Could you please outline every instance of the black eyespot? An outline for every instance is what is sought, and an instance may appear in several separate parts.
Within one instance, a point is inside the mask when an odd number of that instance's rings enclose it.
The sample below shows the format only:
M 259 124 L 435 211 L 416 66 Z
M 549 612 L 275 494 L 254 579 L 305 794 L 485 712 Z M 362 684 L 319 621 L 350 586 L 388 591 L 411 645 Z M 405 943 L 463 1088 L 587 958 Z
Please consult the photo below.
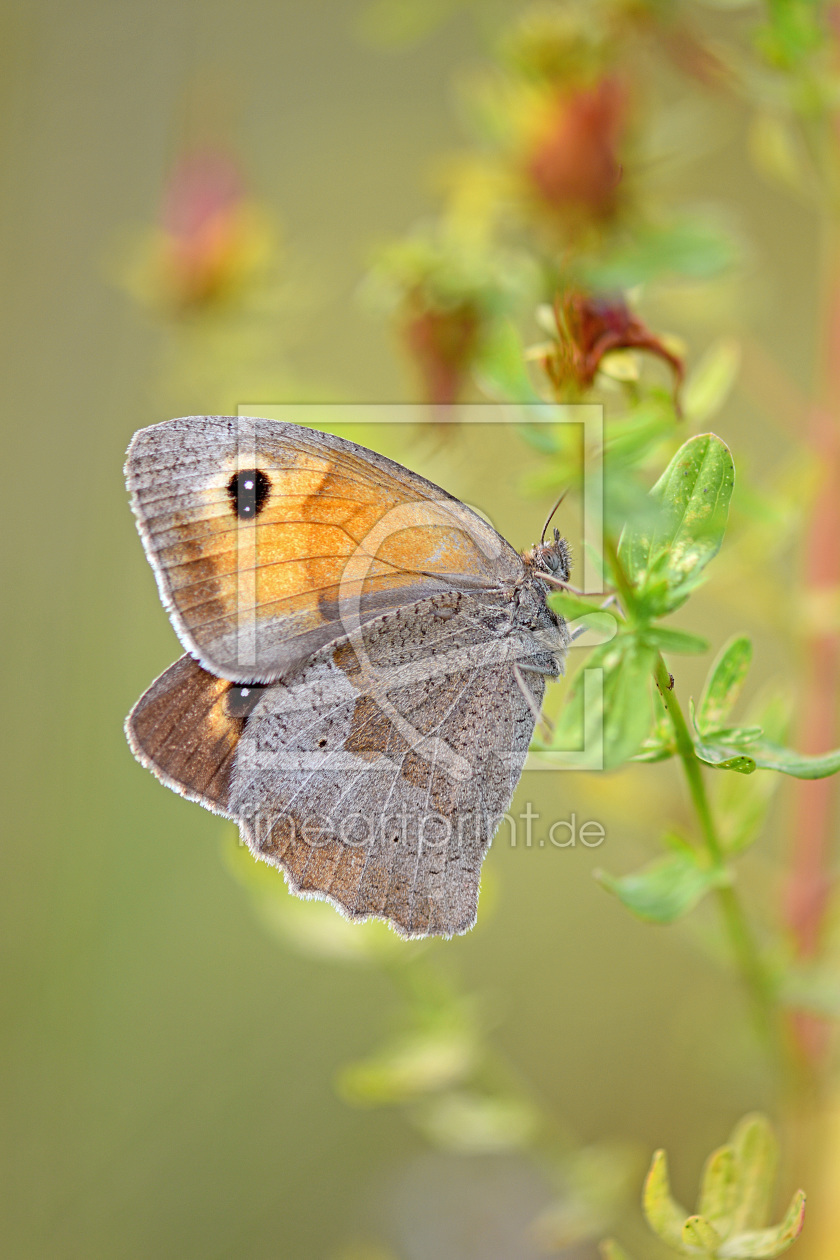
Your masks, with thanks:
M 227 693 L 226 704 L 228 715 L 232 718 L 244 720 L 248 718 L 257 704 L 266 687 L 256 684 L 243 685 L 232 684 Z
M 318 738 L 317 744 L 319 748 L 323 748 L 327 746 L 328 740 L 324 737 Z
M 229 481 L 227 489 L 233 511 L 241 519 L 253 519 L 259 514 L 267 499 L 271 486 L 270 478 L 260 469 L 251 469 L 238 471 Z

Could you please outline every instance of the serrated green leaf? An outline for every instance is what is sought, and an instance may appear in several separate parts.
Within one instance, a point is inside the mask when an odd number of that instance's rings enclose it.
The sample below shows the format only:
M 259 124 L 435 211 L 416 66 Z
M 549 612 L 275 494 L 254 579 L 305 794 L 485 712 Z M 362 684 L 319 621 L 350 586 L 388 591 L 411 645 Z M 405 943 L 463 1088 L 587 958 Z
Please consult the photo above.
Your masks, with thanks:
M 702 733 L 721 726 L 727 719 L 742 690 L 752 657 L 752 643 L 748 637 L 741 635 L 733 638 L 722 649 L 710 670 L 697 711 L 697 728 Z
M 682 1249 L 682 1229 L 688 1214 L 685 1209 L 674 1200 L 671 1194 L 668 1172 L 667 1158 L 665 1150 L 657 1150 L 654 1155 L 643 1189 L 643 1208 L 645 1216 L 652 1230 L 667 1244 L 678 1249 Z
M 649 683 L 656 657 L 655 651 L 641 643 L 634 635 L 626 634 L 600 646 L 587 658 L 586 671 L 600 667 L 603 671 L 603 710 L 601 714 L 589 713 L 582 716 L 589 725 L 599 720 L 603 734 L 604 766 L 607 770 L 616 768 L 637 752 L 649 731 L 652 718 Z M 567 748 L 580 740 L 584 670 L 575 676 L 569 696 L 556 726 L 551 747 L 559 749 Z
M 730 1145 L 725 1145 L 712 1152 L 704 1166 L 698 1203 L 698 1213 L 709 1221 L 722 1238 L 726 1238 L 730 1232 L 734 1213 L 740 1193 L 740 1168 L 734 1148 Z
M 656 625 L 646 629 L 644 633 L 644 639 L 660 652 L 689 654 L 702 653 L 708 650 L 709 644 L 706 639 L 682 630 L 664 626 Z
M 700 1215 L 695 1215 L 687 1219 L 683 1225 L 682 1236 L 683 1250 L 697 1251 L 709 1255 L 714 1253 L 721 1242 L 721 1237 L 711 1224 Z
M 694 908 L 709 890 L 721 884 L 722 877 L 720 872 L 700 867 L 694 855 L 684 850 L 664 855 L 637 872 L 621 877 L 614 877 L 600 870 L 595 872 L 597 880 L 639 918 L 660 924 L 671 923 Z
M 777 771 L 799 779 L 812 780 L 828 777 L 840 771 L 840 748 L 821 755 L 808 755 L 776 745 L 768 741 L 762 740 L 750 747 L 750 755 L 758 767 Z
M 654 524 L 644 521 L 626 528 L 619 546 L 619 557 L 629 577 L 639 589 L 640 598 L 655 591 L 660 612 L 677 605 L 698 582 L 703 568 L 719 549 L 724 535 L 734 480 L 734 467 L 728 447 L 712 433 L 690 439 L 681 447 L 651 492 L 651 496 L 661 507 Z
M 772 1128 L 765 1116 L 759 1113 L 750 1113 L 742 1119 L 733 1131 L 730 1142 L 735 1151 L 740 1171 L 741 1185 L 741 1194 L 733 1215 L 733 1232 L 758 1229 L 766 1224 L 778 1165 L 778 1143 Z
M 705 764 L 720 770 L 729 770 L 736 773 L 747 775 L 752 774 L 756 768 L 756 762 L 751 755 L 747 755 L 730 746 L 714 744 L 710 741 L 697 741 L 694 746 L 697 758 Z
M 704 424 L 720 411 L 727 399 L 737 378 L 741 356 L 739 343 L 731 338 L 724 338 L 711 345 L 688 377 L 682 391 L 682 408 L 685 418 L 693 424 Z
M 752 1230 L 734 1235 L 721 1246 L 717 1254 L 724 1260 L 771 1260 L 786 1251 L 798 1237 L 804 1224 L 806 1197 L 803 1191 L 799 1190 L 795 1194 L 783 1222 L 777 1227 L 761 1230 Z

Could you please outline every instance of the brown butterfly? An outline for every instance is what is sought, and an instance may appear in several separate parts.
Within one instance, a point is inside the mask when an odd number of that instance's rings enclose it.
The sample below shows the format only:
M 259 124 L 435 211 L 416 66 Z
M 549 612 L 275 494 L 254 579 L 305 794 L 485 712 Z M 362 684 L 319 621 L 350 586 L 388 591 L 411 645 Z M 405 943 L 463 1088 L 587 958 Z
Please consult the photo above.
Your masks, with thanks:
M 300 426 L 253 418 L 214 416 L 175 419 L 137 432 L 128 451 L 126 475 L 138 526 L 164 602 L 186 653 L 157 679 L 133 708 L 125 726 L 132 751 L 165 785 L 236 822 L 253 855 L 283 869 L 292 892 L 328 899 L 350 918 L 382 917 L 404 936 L 454 935 L 475 923 L 481 863 L 519 781 L 547 678 L 561 674 L 570 637 L 565 622 L 546 605 L 548 590 L 569 580 L 568 544 L 558 534 L 521 555 L 477 513 L 407 468 L 350 441 Z

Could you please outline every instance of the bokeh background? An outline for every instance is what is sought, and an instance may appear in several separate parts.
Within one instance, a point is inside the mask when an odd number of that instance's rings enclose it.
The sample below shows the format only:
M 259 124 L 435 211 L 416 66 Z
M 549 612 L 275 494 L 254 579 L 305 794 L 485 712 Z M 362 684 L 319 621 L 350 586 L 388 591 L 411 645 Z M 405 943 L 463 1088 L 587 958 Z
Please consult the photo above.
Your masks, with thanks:
M 179 653 L 130 516 L 121 469 L 134 430 L 177 414 L 232 411 L 243 400 L 422 401 L 422 382 L 368 274 L 379 249 L 436 211 L 446 165 L 469 141 L 458 85 L 491 61 L 499 34 L 524 5 L 364 5 L 355 0 L 14 2 L 0 11 L 4 460 L 5 835 L 0 883 L 2 1123 L 0 1127 L 0 1251 L 11 1260 L 140 1257 L 366 1260 L 499 1259 L 562 1250 L 563 1231 L 532 1226 L 552 1204 L 578 1211 L 574 1179 L 627 1182 L 627 1239 L 645 1238 L 635 1202 L 651 1149 L 669 1147 L 677 1191 L 690 1200 L 703 1158 L 742 1113 L 759 1106 L 784 1123 L 784 1110 L 746 1019 L 738 982 L 705 948 L 717 929 L 711 910 L 668 930 L 637 922 L 591 878 L 596 865 L 623 873 L 650 857 L 662 827 L 687 815 L 675 769 L 636 765 L 613 775 L 526 774 L 517 795 L 548 817 L 598 818 L 608 834 L 601 850 L 495 847 L 488 859 L 478 927 L 467 937 L 425 948 L 373 937 L 359 949 L 309 904 L 289 910 L 281 883 L 255 882 L 224 823 L 167 791 L 131 759 L 121 722 L 138 695 Z M 818 472 L 803 451 L 804 403 L 815 389 L 828 260 L 820 212 L 757 163 L 753 110 L 737 97 L 692 90 L 668 121 L 692 161 L 666 168 L 662 183 L 696 204 L 723 206 L 741 257 L 710 291 L 675 286 L 647 306 L 649 323 L 684 340 L 690 369 L 717 336 L 740 337 L 742 376 L 714 422 L 746 480 L 763 487 L 762 514 L 735 522 L 734 542 L 683 624 L 718 644 L 740 629 L 756 640 L 753 692 L 774 678 L 795 684 L 803 659 L 786 590 L 804 562 L 804 519 Z M 518 547 L 533 543 L 554 492 L 538 480 L 541 456 L 512 433 L 463 431 L 389 434 L 389 452 L 485 510 Z M 347 1068 L 420 1019 L 446 1031 L 414 1070 L 420 1095 L 465 1041 L 515 1106 L 462 1120 L 414 1108 L 409 1087 L 389 1106 L 369 1106 Z M 760 915 L 777 916 L 795 796 L 784 786 L 743 878 Z M 224 212 L 209 277 L 186 258 L 167 292 L 160 232 L 201 212 L 203 196 Z M 746 29 L 761 5 L 680 6 L 709 39 Z M 202 322 L 202 284 L 235 287 L 241 271 L 245 295 Z M 594 1257 L 599 1225 L 572 1243 L 566 1254 Z M 681 662 L 686 688 L 698 688 L 709 660 Z M 782 1175 L 786 1196 L 805 1175 L 793 1150 Z

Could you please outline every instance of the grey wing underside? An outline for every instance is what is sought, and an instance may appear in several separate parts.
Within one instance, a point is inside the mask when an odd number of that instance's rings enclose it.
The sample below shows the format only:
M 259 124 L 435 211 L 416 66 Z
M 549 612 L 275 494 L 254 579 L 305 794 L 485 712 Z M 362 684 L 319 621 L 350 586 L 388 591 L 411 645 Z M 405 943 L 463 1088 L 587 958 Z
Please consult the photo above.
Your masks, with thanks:
M 423 679 L 390 691 L 386 706 L 355 689 L 354 680 L 330 661 L 308 669 L 287 706 L 281 696 L 285 687 L 269 688 L 242 735 L 229 804 L 254 855 L 283 869 L 294 893 L 328 899 L 352 919 L 383 917 L 405 936 L 451 935 L 469 930 L 476 918 L 481 863 L 519 780 L 534 726 L 534 715 L 514 680 L 511 664 L 477 665 L 461 673 Z M 537 706 L 542 696 L 543 678 L 528 674 Z

